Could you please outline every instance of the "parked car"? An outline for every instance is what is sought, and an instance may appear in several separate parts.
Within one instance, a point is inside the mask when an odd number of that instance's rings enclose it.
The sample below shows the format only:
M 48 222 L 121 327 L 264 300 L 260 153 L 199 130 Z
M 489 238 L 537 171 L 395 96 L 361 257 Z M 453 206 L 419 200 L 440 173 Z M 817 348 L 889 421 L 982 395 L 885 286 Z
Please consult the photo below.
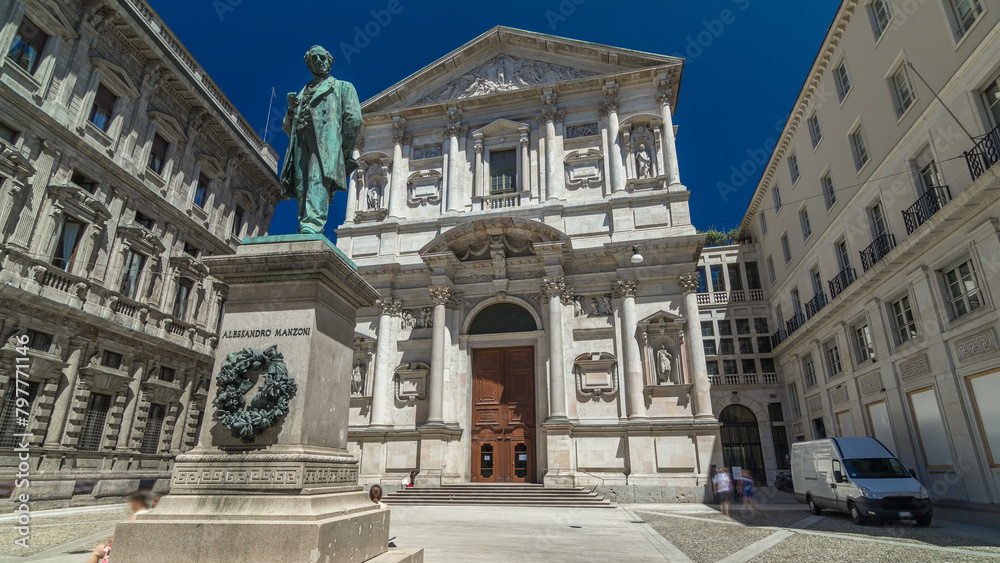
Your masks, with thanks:
M 869 520 L 915 520 L 919 526 L 930 526 L 932 518 L 932 508 L 928 491 L 880 441 L 870 437 L 836 438 L 794 443 L 791 448 L 792 481 L 796 500 L 807 503 L 811 512 L 817 515 L 825 508 L 848 513 L 856 524 L 863 525 Z

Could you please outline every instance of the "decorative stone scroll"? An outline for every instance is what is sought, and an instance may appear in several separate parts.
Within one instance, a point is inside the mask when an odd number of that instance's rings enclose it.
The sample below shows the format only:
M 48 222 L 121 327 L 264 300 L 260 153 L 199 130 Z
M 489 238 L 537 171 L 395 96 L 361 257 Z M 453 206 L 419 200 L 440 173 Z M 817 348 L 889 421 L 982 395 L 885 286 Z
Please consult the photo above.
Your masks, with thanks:
M 614 395 L 618 393 L 617 358 L 608 352 L 595 352 L 579 355 L 574 362 L 574 373 L 576 377 L 577 391 L 580 395 L 590 396 L 596 399 L 601 397 L 605 394 Z
M 566 183 L 568 188 L 598 187 L 604 183 L 603 154 L 599 149 L 574 150 L 568 153 L 564 159 Z
M 410 205 L 421 206 L 429 204 L 435 204 L 441 202 L 441 189 L 443 178 L 441 173 L 434 170 L 413 173 L 408 179 L 407 186 L 407 200 Z
M 396 399 L 405 402 L 412 404 L 418 399 L 426 399 L 426 386 L 429 367 L 426 363 L 418 362 L 401 364 L 396 368 L 394 377 L 396 390 Z

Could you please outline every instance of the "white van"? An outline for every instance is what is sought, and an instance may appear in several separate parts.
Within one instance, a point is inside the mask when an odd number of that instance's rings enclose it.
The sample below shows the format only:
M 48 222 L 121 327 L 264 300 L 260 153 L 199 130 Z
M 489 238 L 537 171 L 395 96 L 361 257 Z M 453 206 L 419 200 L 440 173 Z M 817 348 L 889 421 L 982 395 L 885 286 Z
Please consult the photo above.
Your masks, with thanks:
M 818 515 L 825 508 L 848 513 L 856 524 L 863 525 L 870 519 L 885 520 L 914 519 L 919 526 L 930 526 L 932 518 L 932 508 L 928 492 L 882 443 L 871 437 L 836 438 L 794 443 L 791 447 L 791 463 L 793 484 L 796 501 L 808 503 L 811 513 Z

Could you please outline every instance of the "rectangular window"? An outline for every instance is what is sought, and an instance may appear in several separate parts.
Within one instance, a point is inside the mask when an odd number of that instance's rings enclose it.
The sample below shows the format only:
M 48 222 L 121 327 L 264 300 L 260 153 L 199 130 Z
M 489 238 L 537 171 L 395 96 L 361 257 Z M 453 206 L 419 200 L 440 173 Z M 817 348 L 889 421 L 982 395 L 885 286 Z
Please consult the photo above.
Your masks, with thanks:
M 981 433 L 986 444 L 992 467 L 1000 467 L 1000 407 L 995 399 L 1000 396 L 1000 371 L 969 376 L 967 379 L 974 409 L 976 413 Z
M 733 334 L 731 322 L 728 320 L 719 320 L 718 323 L 719 331 L 719 335 L 726 336 L 730 336 Z
M 852 416 L 850 410 L 846 410 L 836 413 L 835 417 L 837 424 L 838 436 L 843 437 L 855 437 L 856 435 Z
M 701 321 L 701 329 L 702 335 L 706 337 L 710 337 L 714 336 L 714 326 L 712 321 Z
M 872 23 L 873 31 L 876 39 L 880 38 L 888 28 L 892 17 L 892 12 L 888 0 L 874 0 L 869 6 L 869 13 Z
M 748 262 L 744 264 L 747 278 L 747 285 L 749 290 L 758 290 L 762 288 L 761 282 L 759 274 L 758 265 L 756 262 Z
M 954 19 L 956 38 L 961 38 L 972 26 L 983 11 L 980 0 L 949 0 L 950 5 Z
M 972 261 L 967 260 L 953 268 L 943 272 L 947 293 L 949 310 L 953 320 L 979 308 L 983 305 Z
M 195 258 L 198 258 L 200 254 L 200 249 L 188 243 L 184 243 L 183 252 Z
M 199 175 L 193 200 L 194 204 L 201 208 L 204 207 L 206 195 L 211 181 L 205 175 Z
M 707 371 L 708 375 L 720 375 L 719 366 L 717 361 L 707 361 L 706 363 Z
M 992 120 L 992 126 L 988 127 L 988 130 L 1000 125 L 1000 77 L 993 81 L 982 92 L 983 101 L 989 115 Z
M 841 271 L 850 267 L 850 257 L 845 240 L 841 240 L 836 243 L 835 247 L 837 255 L 838 265 Z
M 772 189 L 772 196 L 774 207 L 776 213 L 780 211 L 782 206 L 782 202 L 779 188 L 776 184 Z
M 823 439 L 827 437 L 824 419 L 821 417 L 812 420 L 813 424 L 814 434 L 814 439 Z
M 158 174 L 162 174 L 165 162 L 169 144 L 164 138 L 157 133 L 154 134 L 147 163 L 147 168 Z
M 739 375 L 738 364 L 736 360 L 723 360 L 723 373 L 726 375 Z
M 802 232 L 803 240 L 807 239 L 811 234 L 811 226 L 809 220 L 807 208 L 803 207 L 799 212 L 800 224 Z
M 747 355 L 754 354 L 753 338 L 739 338 L 739 344 L 740 354 Z
M 800 176 L 799 165 L 798 167 L 797 157 L 795 154 L 791 154 L 788 159 L 788 163 L 789 171 L 793 186 L 796 183 Z
M 814 296 L 823 293 L 823 283 L 820 271 L 818 266 L 810 270 L 810 273 Z
M 703 267 L 699 267 L 697 271 L 698 273 L 698 286 L 697 293 L 708 293 L 707 285 L 707 281 L 705 271 Z
M 735 355 L 735 346 L 734 342 L 732 338 L 724 338 L 720 340 L 720 355 Z
M 812 147 L 815 148 L 822 139 L 822 131 L 818 117 L 818 114 L 814 113 L 808 118 L 808 125 Z
M 835 341 L 830 341 L 825 346 L 827 361 L 827 365 L 829 372 L 831 378 L 843 373 L 843 369 L 840 355 L 839 348 Z
M 101 360 L 101 365 L 116 370 L 121 368 L 123 358 L 122 354 L 108 350 L 105 350 L 102 355 Z
M 137 295 L 138 287 L 139 282 L 146 257 L 142 254 L 130 249 L 127 254 L 123 268 L 124 271 L 121 285 L 118 291 L 130 299 L 135 299 Z
M 776 279 L 776 275 L 773 260 L 770 256 L 767 259 L 767 266 L 768 270 L 769 280 L 771 284 L 775 283 Z
M 811 355 L 803 362 L 805 385 L 807 389 L 815 386 L 817 382 L 816 377 L 815 365 Z
M 747 335 L 751 334 L 751 327 L 749 319 L 736 319 L 736 326 L 737 334 L 742 335 Z
M 160 438 L 164 419 L 166 412 L 166 406 L 158 403 L 152 403 L 150 406 L 149 415 L 147 419 L 142 441 L 140 452 L 144 454 L 154 454 L 158 453 Z
M 148 230 L 152 230 L 155 224 L 155 220 L 136 210 L 134 222 Z
M 11 145 L 15 144 L 19 133 L 15 130 L 1 123 L 0 124 L 0 139 Z
M 765 373 L 776 373 L 776 370 L 773 358 L 766 357 L 760 359 L 761 372 Z
M 759 353 L 769 353 L 772 348 L 771 341 L 769 336 L 762 337 L 757 337 L 757 346 Z
M 912 411 L 916 433 L 922 449 L 927 467 L 933 468 L 952 467 L 953 463 L 948 435 L 938 404 L 934 387 L 928 387 L 907 394 Z
M 176 375 L 176 370 L 173 368 L 165 367 L 161 367 L 158 376 L 159 380 L 167 382 L 174 382 Z
M 77 446 L 78 450 L 89 451 L 96 451 L 100 448 L 104 433 L 107 415 L 111 404 L 112 396 L 100 393 L 91 393 L 88 400 Z
M 29 73 L 34 74 L 40 63 L 42 54 L 49 37 L 43 32 L 32 21 L 25 17 L 21 22 L 7 56 L 13 62 Z
M 89 118 L 90 122 L 102 131 L 106 133 L 110 126 L 113 111 L 118 98 L 106 87 L 100 83 L 96 93 Z
M 920 194 L 923 195 L 932 188 L 944 185 L 937 165 L 929 146 L 927 146 L 920 152 L 914 160 L 914 167 L 918 172 Z
M 871 403 L 866 405 L 870 425 L 872 432 L 872 436 L 878 440 L 893 452 L 897 451 L 896 450 L 889 413 L 887 407 L 886 402 L 884 400 Z
M 176 290 L 173 311 L 173 316 L 178 319 L 184 320 L 190 293 L 193 287 L 193 283 L 191 280 L 182 278 L 178 282 Z
M 713 356 L 717 355 L 716 342 L 713 338 L 709 340 L 704 340 L 703 342 L 706 356 Z
M 759 217 L 759 221 L 761 233 L 762 238 L 767 234 L 767 225 L 765 217 L 763 210 L 760 211 Z M 998 105 L 998 115 L 1000 115 L 1000 105 Z
M 25 333 L 28 338 L 27 348 L 44 352 L 49 352 L 53 341 L 53 336 L 54 335 L 31 329 L 27 329 Z
M 234 211 L 234 216 L 232 226 L 232 234 L 238 237 L 242 235 L 241 234 L 243 229 L 244 215 L 245 212 L 241 206 L 237 205 Z
M 30 420 L 33 409 L 34 401 L 38 394 L 39 382 L 10 378 L 0 408 L 0 448 L 12 448 L 18 445 L 20 438 L 13 435 L 17 433 L 28 432 L 28 423 L 20 424 L 18 420 Z M 18 399 L 24 399 L 19 406 Z
M 788 439 L 786 433 L 786 428 L 783 426 L 772 426 L 771 428 L 776 466 L 777 470 L 791 470 L 789 455 L 789 448 Z
M 783 256 L 785 264 L 788 264 L 792 258 L 789 244 L 787 234 L 783 234 L 780 239 Z
M 729 282 L 731 290 L 736 291 L 740 291 L 744 289 L 743 286 L 742 277 L 739 263 L 728 264 Z
M 913 315 L 908 296 L 905 296 L 900 299 L 891 303 L 891 309 L 895 335 L 897 344 L 901 344 L 913 338 L 918 337 L 917 328 L 914 315 Z
M 822 177 L 820 179 L 822 189 L 826 208 L 828 210 L 835 205 L 837 200 L 836 195 L 836 191 L 833 183 L 831 174 L 827 173 Z
M 95 194 L 98 183 L 81 173 L 74 171 L 71 176 L 71 183 L 77 186 L 91 194 Z
M 842 61 L 834 70 L 834 75 L 838 97 L 839 101 L 843 101 L 851 90 L 852 86 L 851 80 L 846 67 L 846 61 Z
M 761 334 L 770 334 L 768 319 L 765 317 L 758 317 L 754 319 L 754 328 L 756 333 Z
M 905 61 L 892 76 L 892 82 L 896 104 L 897 116 L 901 116 L 912 104 L 915 99 L 913 89 L 908 74 Z
M 860 127 L 850 134 L 850 141 L 856 167 L 859 170 L 869 161 L 869 156 L 862 129 Z
M 710 269 L 713 292 L 722 292 L 726 291 L 726 285 L 723 270 L 721 265 L 711 265 Z
M 866 323 L 854 328 L 854 336 L 858 361 L 860 363 L 875 359 L 875 353 L 870 330 L 868 324 Z
M 490 188 L 490 194 L 512 193 L 517 191 L 517 169 L 516 150 L 510 149 L 511 150 L 493 151 L 490 154 L 490 175 L 491 179 Z
M 69 216 L 65 216 L 62 221 L 54 255 L 52 262 L 53 265 L 66 271 L 70 271 L 74 263 L 81 238 L 85 229 L 86 225 Z
M 770 422 L 784 422 L 783 413 L 781 403 L 777 402 L 768 403 L 768 414 Z
M 801 409 L 796 385 L 794 383 L 787 386 L 788 398 L 788 403 L 790 407 L 790 412 L 793 420 L 801 418 Z

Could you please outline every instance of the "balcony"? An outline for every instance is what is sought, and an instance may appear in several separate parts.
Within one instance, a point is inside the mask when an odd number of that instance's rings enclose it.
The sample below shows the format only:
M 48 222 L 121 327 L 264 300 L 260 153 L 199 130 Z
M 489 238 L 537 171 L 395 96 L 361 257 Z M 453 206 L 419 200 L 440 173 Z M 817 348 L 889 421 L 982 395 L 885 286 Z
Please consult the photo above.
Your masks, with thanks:
M 982 137 L 973 147 L 970 151 L 964 153 L 973 181 L 977 179 L 1000 160 L 1000 125 Z
M 819 312 L 828 302 L 826 296 L 823 292 L 819 292 L 809 301 L 805 304 L 806 318 L 810 318 Z
M 890 252 L 896 245 L 895 237 L 891 234 L 884 234 L 879 236 L 865 249 L 860 252 L 863 268 L 866 273 L 870 269 Z
M 780 329 L 772 334 L 771 337 L 772 349 L 777 347 L 783 340 L 787 338 L 787 334 L 784 329 Z
M 908 235 L 912 233 L 948 203 L 951 199 L 951 195 L 948 186 L 936 186 L 931 188 L 912 205 L 907 209 L 902 212 Z
M 807 319 L 803 313 L 795 313 L 786 323 L 786 330 L 789 335 L 793 333 L 806 322 Z
M 777 374 L 773 373 L 766 373 L 758 374 L 752 373 L 740 375 L 736 374 L 730 375 L 713 375 L 709 376 L 709 381 L 712 386 L 728 386 L 745 385 L 776 384 L 779 382 Z
M 490 210 L 512 208 L 520 206 L 520 193 L 514 193 L 500 194 L 485 196 L 481 198 L 481 210 Z
M 763 290 L 759 289 L 753 289 L 749 290 L 743 290 L 723 291 L 708 293 L 697 293 L 697 301 L 699 305 L 718 304 L 723 304 L 764 300 Z
M 846 267 L 832 279 L 828 281 L 830 292 L 830 299 L 833 300 L 835 298 L 857 279 L 854 268 Z

